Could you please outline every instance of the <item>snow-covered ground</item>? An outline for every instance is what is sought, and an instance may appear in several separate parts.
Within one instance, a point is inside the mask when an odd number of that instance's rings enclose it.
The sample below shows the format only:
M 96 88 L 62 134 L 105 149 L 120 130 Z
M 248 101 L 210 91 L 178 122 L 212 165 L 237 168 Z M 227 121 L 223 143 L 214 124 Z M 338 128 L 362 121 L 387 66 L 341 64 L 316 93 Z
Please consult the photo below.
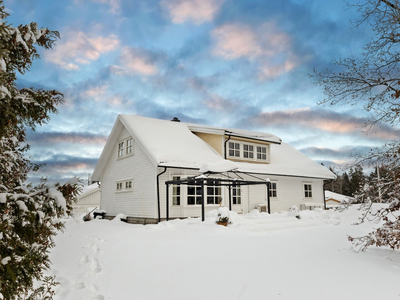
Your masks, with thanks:
M 302 211 L 298 220 L 293 213 L 284 212 L 271 215 L 255 212 L 241 216 L 233 215 L 233 223 L 226 227 L 215 224 L 216 211 L 209 213 L 204 223 L 198 219 L 176 220 L 147 226 L 127 224 L 119 221 L 96 220 L 83 222 L 81 217 L 67 220 L 65 232 L 58 235 L 55 240 L 57 245 L 51 252 L 52 268 L 51 272 L 62 285 L 57 288 L 56 299 L 113 299 L 117 300 L 126 299 L 287 299 L 400 299 L 400 251 L 372 247 L 365 252 L 355 253 L 346 235 L 364 235 L 377 224 L 353 225 L 360 212 L 353 206 L 346 212 L 327 211 Z

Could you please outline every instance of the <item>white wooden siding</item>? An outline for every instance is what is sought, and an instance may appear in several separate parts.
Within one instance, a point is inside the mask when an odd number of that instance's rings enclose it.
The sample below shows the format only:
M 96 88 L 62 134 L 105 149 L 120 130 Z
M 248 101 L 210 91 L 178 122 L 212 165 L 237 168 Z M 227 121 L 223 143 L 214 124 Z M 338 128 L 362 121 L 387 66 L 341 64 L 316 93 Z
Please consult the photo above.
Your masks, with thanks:
M 77 203 L 76 206 L 98 206 L 99 208 L 100 202 L 100 198 L 101 194 L 100 193 L 100 189 L 96 189 L 86 194 L 79 198 Z
M 310 179 L 295 177 L 258 175 L 256 176 L 264 179 L 268 178 L 277 183 L 277 198 L 270 198 L 271 213 L 288 210 L 295 205 L 299 208 L 302 203 L 316 203 L 323 204 L 323 195 L 322 180 L 316 179 Z M 232 209 L 240 213 L 247 213 L 254 209 L 260 204 L 267 204 L 267 189 L 265 185 L 256 185 L 252 186 L 241 186 L 242 200 L 242 205 L 232 205 Z M 172 180 L 172 176 L 189 176 L 200 175 L 197 171 L 192 170 L 170 169 L 160 177 L 161 218 L 165 218 L 166 214 L 166 192 L 165 181 Z M 169 207 L 170 205 L 169 215 L 171 218 L 178 217 L 197 217 L 201 216 L 201 205 L 184 205 L 181 198 L 181 206 L 172 206 L 172 186 L 169 187 Z M 313 199 L 304 198 L 304 183 L 312 184 Z M 222 190 L 222 196 L 224 200 L 223 206 L 229 207 L 229 196 L 228 189 L 223 187 Z M 217 209 L 219 205 L 205 205 L 205 212 Z M 240 174 L 246 180 L 259 181 L 253 177 Z M 186 189 L 187 185 L 182 185 L 180 189 Z M 159 168 L 158 173 L 164 169 Z
M 145 152 L 142 146 L 135 136 L 132 136 L 134 140 L 134 154 L 126 157 L 117 159 L 117 150 L 119 141 L 126 140 L 130 135 L 124 126 L 123 127 L 115 144 L 102 173 L 101 184 L 102 193 L 101 194 L 101 209 L 106 210 L 107 215 L 116 215 L 123 212 L 126 216 L 135 217 L 156 218 L 156 169 Z M 116 182 L 125 179 L 133 179 L 133 190 L 128 192 L 116 192 Z

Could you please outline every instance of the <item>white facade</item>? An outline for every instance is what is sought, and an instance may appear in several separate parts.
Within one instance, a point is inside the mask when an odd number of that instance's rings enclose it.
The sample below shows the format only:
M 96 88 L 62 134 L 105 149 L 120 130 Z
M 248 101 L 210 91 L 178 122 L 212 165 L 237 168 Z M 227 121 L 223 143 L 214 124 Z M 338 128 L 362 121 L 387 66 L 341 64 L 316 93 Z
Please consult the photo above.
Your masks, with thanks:
M 106 211 L 106 215 L 113 216 L 122 213 L 131 218 L 162 219 L 166 217 L 166 182 L 178 178 L 182 179 L 200 175 L 199 170 L 203 165 L 227 165 L 221 153 L 194 134 L 185 123 L 181 123 L 151 119 L 135 116 L 120 115 L 117 120 L 93 174 L 91 180 L 101 182 L 101 197 L 100 208 Z M 268 147 L 268 161 L 251 163 L 234 160 L 229 164 L 237 166 L 236 170 L 224 172 L 220 174 L 211 174 L 208 178 L 223 178 L 227 176 L 240 180 L 261 181 L 270 180 L 272 189 L 270 193 L 270 208 L 272 213 L 288 209 L 306 203 L 322 204 L 324 200 L 323 187 L 323 180 L 335 178 L 331 172 L 308 158 L 273 135 L 257 133 L 257 136 L 252 136 L 252 132 L 236 130 L 235 134 L 243 134 L 242 141 L 250 140 L 255 146 L 261 142 Z M 188 195 L 192 193 L 199 193 L 196 189 L 183 184 L 178 187 L 172 185 L 168 188 L 169 198 L 169 214 L 170 218 L 197 217 L 201 215 L 201 205 L 195 202 L 196 195 Z M 232 210 L 241 213 L 247 213 L 256 208 L 261 204 L 267 204 L 267 186 L 263 185 L 241 186 L 239 195 L 232 197 Z M 223 205 L 229 207 L 229 194 L 227 187 L 205 189 L 205 204 L 205 212 L 218 208 L 217 199 L 223 198 Z M 213 127 L 213 134 L 221 132 L 221 139 L 223 142 L 224 131 Z M 160 206 L 160 217 L 158 211 L 158 202 Z M 197 125 L 196 130 L 203 127 Z M 159 189 L 156 187 L 159 180 Z M 208 126 L 205 130 L 211 130 Z

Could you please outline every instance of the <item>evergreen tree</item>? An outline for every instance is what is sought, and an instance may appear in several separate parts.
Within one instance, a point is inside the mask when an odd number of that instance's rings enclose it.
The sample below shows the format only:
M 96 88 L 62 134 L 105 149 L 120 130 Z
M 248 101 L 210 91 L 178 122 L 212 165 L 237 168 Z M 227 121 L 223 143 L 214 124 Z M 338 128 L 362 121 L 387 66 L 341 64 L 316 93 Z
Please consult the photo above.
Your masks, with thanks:
M 343 178 L 342 189 L 343 195 L 344 195 L 352 197 L 353 196 L 351 190 L 351 186 L 349 177 L 347 173 L 348 172 L 344 172 L 342 176 Z
M 64 226 L 60 219 L 71 212 L 71 204 L 76 198 L 80 185 L 79 180 L 72 180 L 63 185 L 57 184 L 51 187 L 44 179 L 39 185 L 35 186 L 25 184 L 29 171 L 36 171 L 41 167 L 32 163 L 23 155 L 30 149 L 26 143 L 26 128 L 34 128 L 47 122 L 51 113 L 57 113 L 56 106 L 63 102 L 62 93 L 32 88 L 18 89 L 15 83 L 17 76 L 17 72 L 23 74 L 28 71 L 34 59 L 38 59 L 37 46 L 50 50 L 59 33 L 45 28 L 39 29 L 36 23 L 14 27 L 6 23 L 7 14 L 2 1 L 0 2 L 0 80 L 0 234 L 0 299 L 33 299 L 42 298 L 51 299 L 54 293 L 51 288 L 57 284 L 52 277 L 45 277 L 43 271 L 50 267 L 49 249 L 54 247 L 53 236 Z M 36 289 L 32 289 L 34 281 L 42 281 L 43 285 Z

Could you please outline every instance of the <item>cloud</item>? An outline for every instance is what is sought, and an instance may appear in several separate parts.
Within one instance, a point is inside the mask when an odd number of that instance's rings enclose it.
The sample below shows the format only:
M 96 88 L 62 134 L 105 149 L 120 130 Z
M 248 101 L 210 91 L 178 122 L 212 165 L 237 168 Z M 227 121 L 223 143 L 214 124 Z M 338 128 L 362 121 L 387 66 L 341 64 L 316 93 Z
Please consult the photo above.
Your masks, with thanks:
M 339 134 L 358 134 L 362 132 L 368 119 L 363 117 L 357 117 L 344 113 L 338 113 L 330 110 L 322 109 L 317 109 L 305 108 L 303 109 L 285 110 L 281 111 L 267 112 L 263 112 L 249 118 L 247 121 L 251 122 L 255 125 L 271 126 L 272 125 L 300 126 L 317 129 L 328 132 Z M 400 133 L 398 129 L 382 124 L 377 124 L 367 132 L 370 138 L 385 140 L 397 139 Z
M 71 70 L 79 70 L 79 65 L 86 64 L 90 64 L 91 62 L 96 60 L 103 54 L 117 49 L 119 45 L 120 41 L 114 34 L 107 37 L 97 36 L 99 37 L 88 37 L 83 31 L 73 32 L 67 34 L 66 42 L 58 43 L 56 47 L 51 52 L 46 52 L 45 56 L 46 60 L 51 62 L 59 66 L 64 69 Z
M 65 143 L 82 144 L 96 144 L 105 145 L 107 140 L 107 136 L 94 134 L 86 132 L 35 132 L 29 131 L 27 135 L 28 143 L 33 144 L 54 144 Z
M 161 0 L 160 5 L 164 11 L 168 13 L 173 23 L 179 24 L 188 21 L 190 21 L 198 25 L 208 21 L 212 21 L 218 12 L 224 0 Z
M 161 55 L 152 51 L 140 48 L 130 47 L 124 47 L 121 52 L 120 60 L 123 67 L 117 66 L 112 66 L 111 71 L 113 74 L 120 75 L 138 75 L 151 76 L 157 74 L 159 71 L 157 64 L 161 59 Z
M 307 147 L 299 150 L 308 156 L 313 157 L 323 158 L 336 159 L 349 159 L 353 155 L 362 155 L 368 153 L 372 147 L 362 146 L 344 146 L 336 149 L 320 147 Z
M 289 72 L 299 65 L 300 60 L 291 48 L 291 38 L 287 34 L 282 32 L 271 22 L 266 22 L 256 27 L 252 27 L 244 24 L 232 23 L 222 25 L 214 29 L 211 33 L 214 42 L 214 46 L 211 53 L 215 56 L 219 56 L 226 60 L 230 60 L 244 58 L 254 62 L 259 65 L 259 79 L 263 80 L 279 76 L 284 73 Z

